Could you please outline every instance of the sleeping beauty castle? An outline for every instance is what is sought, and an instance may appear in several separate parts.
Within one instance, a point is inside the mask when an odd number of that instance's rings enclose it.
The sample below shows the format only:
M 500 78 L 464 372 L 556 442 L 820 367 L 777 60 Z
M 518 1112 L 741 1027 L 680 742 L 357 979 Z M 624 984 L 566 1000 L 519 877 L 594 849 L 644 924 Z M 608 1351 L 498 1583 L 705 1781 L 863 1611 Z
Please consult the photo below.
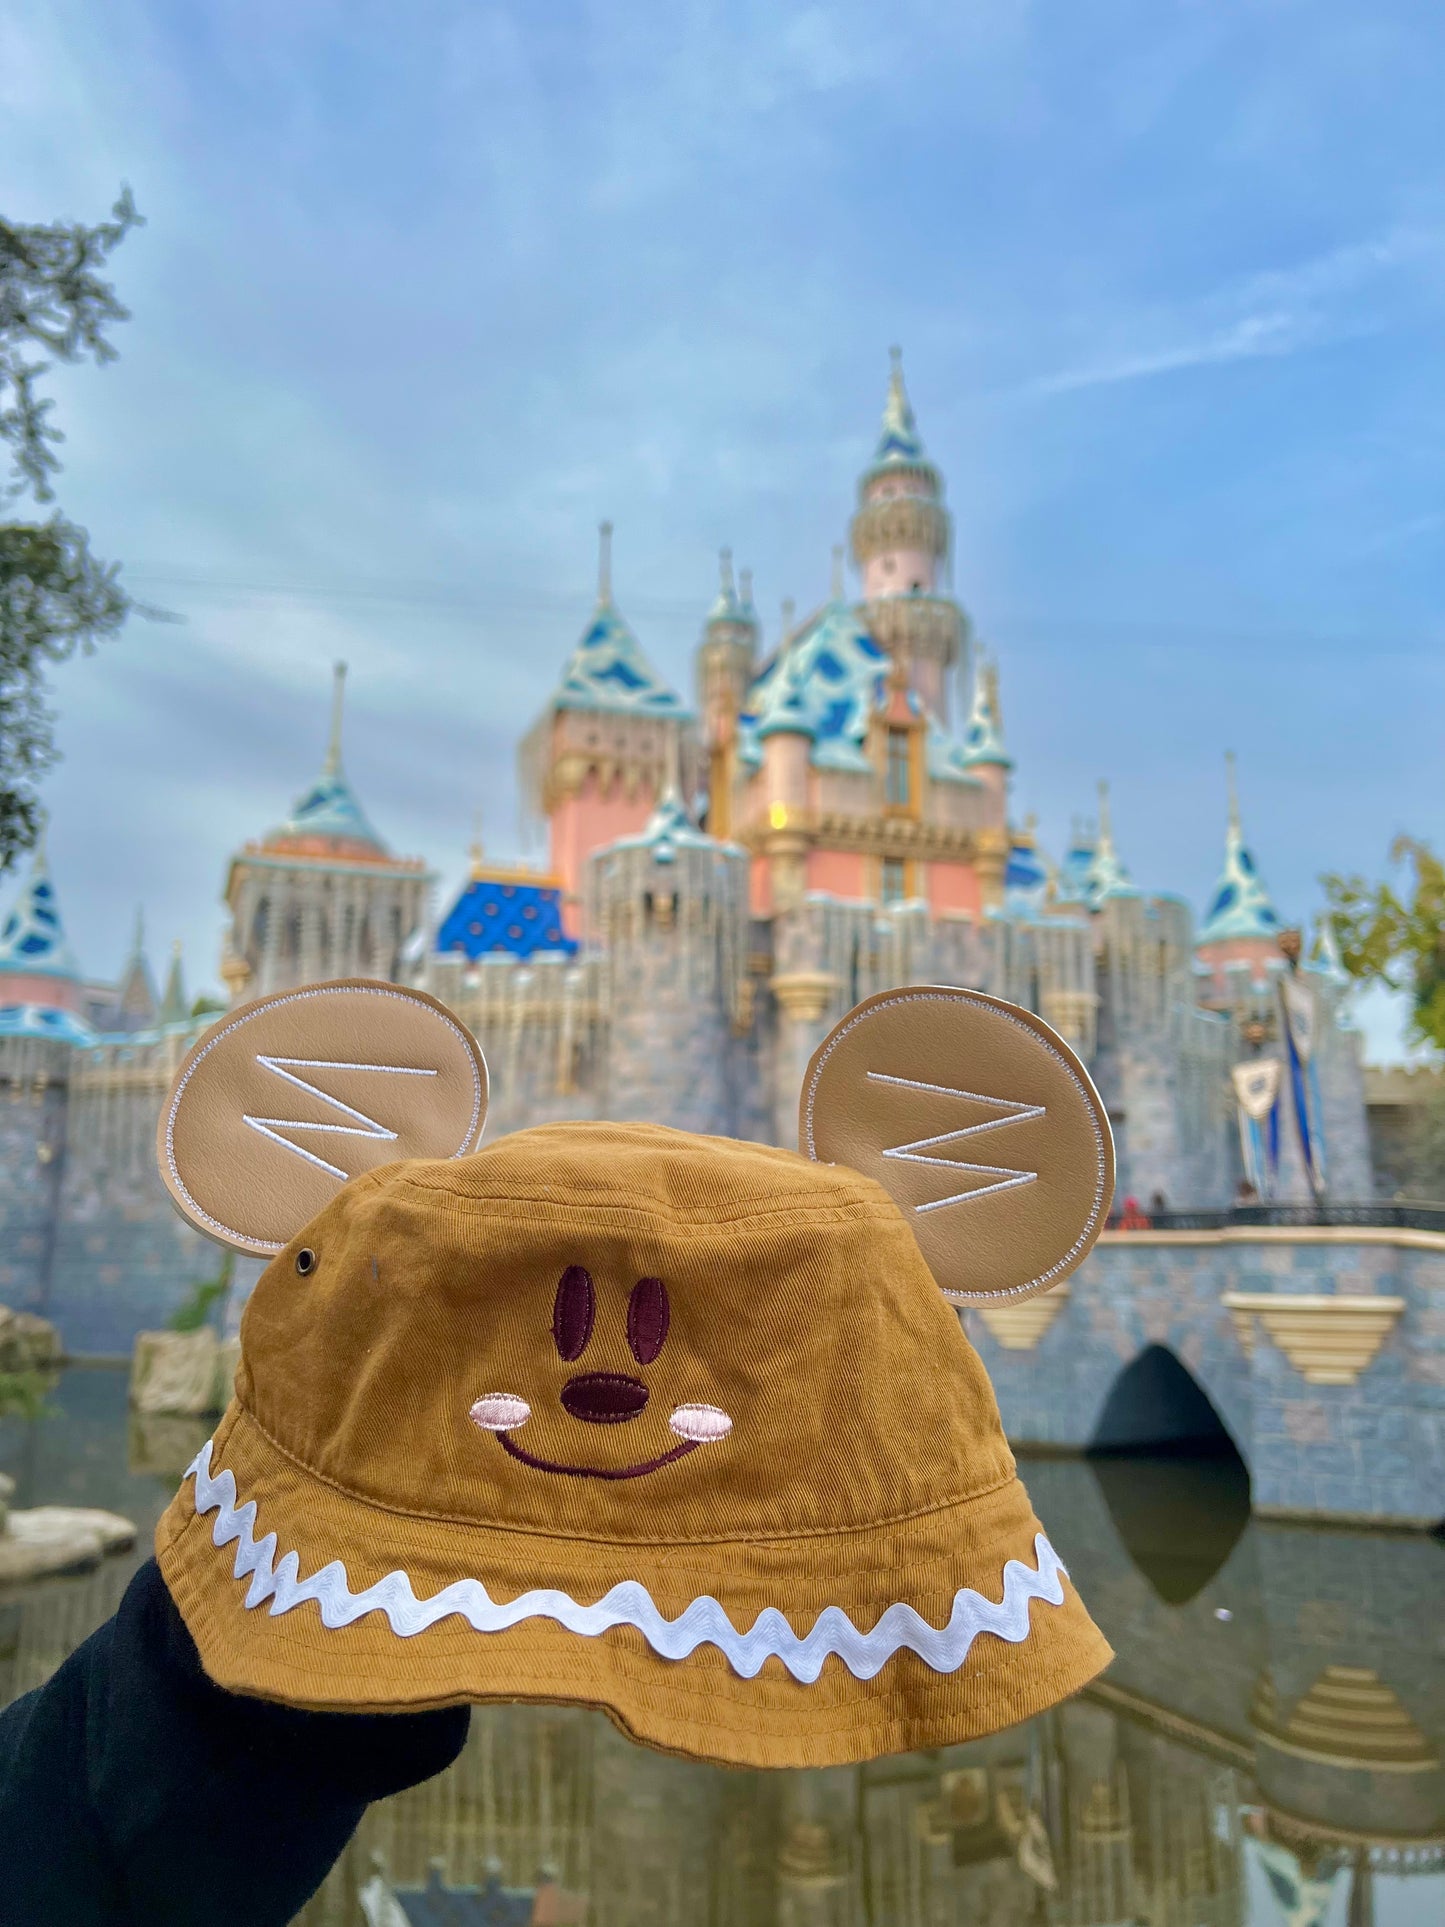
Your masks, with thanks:
M 1106 1100 L 1119 1146 L 1119 1194 L 1187 1210 L 1225 1207 L 1246 1183 L 1265 1199 L 1369 1198 L 1370 1164 L 1357 1036 L 1341 1018 L 1345 981 L 1325 926 L 1303 942 L 1277 915 L 1244 835 L 1231 769 L 1221 876 L 1199 926 L 1186 899 L 1133 884 L 1102 788 L 1096 814 L 1052 857 L 1012 814 L 999 664 L 977 646 L 946 578 L 952 531 L 942 474 L 924 447 L 896 352 L 877 447 L 858 483 L 849 533 L 854 593 L 840 547 L 826 602 L 769 638 L 727 550 L 695 650 L 695 688 L 686 695 L 661 679 L 613 593 L 609 527 L 603 525 L 597 603 L 519 751 L 524 800 L 549 842 L 546 869 L 489 863 L 479 846 L 456 900 L 438 903 L 428 861 L 392 852 L 342 766 L 342 670 L 322 772 L 279 825 L 232 855 L 223 875 L 228 926 L 220 969 L 232 1002 L 333 977 L 366 976 L 427 987 L 480 1038 L 493 1076 L 492 1132 L 557 1118 L 649 1119 L 694 1130 L 795 1143 L 798 1089 L 810 1054 L 839 1016 L 872 991 L 929 980 L 978 987 L 1036 1010 L 1081 1054 Z M 156 1109 L 176 1063 L 207 1018 L 190 1014 L 177 958 L 158 989 L 139 940 L 118 984 L 87 982 L 65 939 L 61 902 L 41 849 L 0 933 L 0 1073 L 6 1156 L 0 1301 L 48 1300 L 67 1267 L 131 1265 L 115 1248 L 86 1250 L 121 1211 L 120 1244 L 161 1238 L 135 1200 L 148 1177 Z

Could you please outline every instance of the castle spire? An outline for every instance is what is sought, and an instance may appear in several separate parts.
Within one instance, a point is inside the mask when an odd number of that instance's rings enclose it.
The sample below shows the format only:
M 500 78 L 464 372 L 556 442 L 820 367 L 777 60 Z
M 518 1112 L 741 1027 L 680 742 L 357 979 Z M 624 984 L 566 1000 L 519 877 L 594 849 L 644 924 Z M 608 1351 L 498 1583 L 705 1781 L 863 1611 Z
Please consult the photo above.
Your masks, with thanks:
M 334 666 L 333 696 L 331 720 L 328 748 L 322 774 L 328 778 L 338 778 L 341 773 L 341 749 L 347 664 L 339 660 Z
M 1086 900 L 1093 909 L 1108 899 L 1120 897 L 1136 897 L 1139 893 L 1132 883 L 1127 870 L 1119 858 L 1114 843 L 1108 781 L 1100 780 L 1098 787 L 1099 804 L 1097 833 L 1093 856 L 1088 869 L 1086 881 Z
M 612 544 L 613 524 L 605 520 L 599 524 L 599 547 L 597 603 L 599 608 L 610 608 L 612 601 Z
M 1228 808 L 1227 823 L 1227 836 L 1237 842 L 1242 840 L 1241 821 L 1238 794 L 1236 756 L 1230 749 L 1225 755 Z
M 708 622 L 729 621 L 739 621 L 743 615 L 734 581 L 732 550 L 725 546 L 719 553 L 719 591 L 708 617 Z
M 875 464 L 887 462 L 920 462 L 923 458 L 924 450 L 904 381 L 901 346 L 890 347 L 890 375 L 879 441 L 875 454 Z
M 173 940 L 171 957 L 157 1020 L 163 1026 L 185 1022 L 189 1015 L 189 1006 L 185 991 L 181 941 Z
M 1244 838 L 1238 795 L 1236 761 L 1233 752 L 1226 753 L 1227 815 L 1224 863 L 1196 942 L 1204 944 L 1243 938 L 1274 942 L 1282 926 Z
M 65 934 L 54 884 L 49 870 L 44 818 L 33 849 L 30 874 L 0 931 L 0 973 L 34 974 L 79 982 L 80 968 Z

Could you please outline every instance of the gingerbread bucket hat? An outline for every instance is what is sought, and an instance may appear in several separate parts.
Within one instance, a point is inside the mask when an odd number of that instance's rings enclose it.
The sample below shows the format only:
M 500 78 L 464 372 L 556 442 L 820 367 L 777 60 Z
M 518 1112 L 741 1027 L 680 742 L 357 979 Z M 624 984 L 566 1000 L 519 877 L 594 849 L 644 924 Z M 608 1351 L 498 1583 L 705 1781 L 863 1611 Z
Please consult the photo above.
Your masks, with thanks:
M 641 1742 L 720 1763 L 777 1766 L 838 1763 L 971 1739 L 1036 1713 L 1083 1686 L 1110 1658 L 1018 1482 L 987 1377 L 945 1295 L 967 1303 L 1043 1290 L 1081 1261 L 1103 1223 L 1112 1187 L 1112 1141 L 1089 1078 L 1065 1045 L 1032 1015 L 963 989 L 909 989 L 869 1000 L 842 1022 L 814 1056 L 802 1092 L 802 1154 L 642 1125 L 559 1122 L 478 1148 L 488 1084 L 476 1041 L 434 1000 L 387 985 L 346 983 L 287 993 L 229 1013 L 183 1063 L 159 1125 L 160 1169 L 184 1215 L 230 1246 L 271 1256 L 245 1311 L 235 1397 L 156 1531 L 159 1563 L 209 1674 L 226 1688 L 309 1708 L 387 1711 L 499 1699 L 591 1704 Z

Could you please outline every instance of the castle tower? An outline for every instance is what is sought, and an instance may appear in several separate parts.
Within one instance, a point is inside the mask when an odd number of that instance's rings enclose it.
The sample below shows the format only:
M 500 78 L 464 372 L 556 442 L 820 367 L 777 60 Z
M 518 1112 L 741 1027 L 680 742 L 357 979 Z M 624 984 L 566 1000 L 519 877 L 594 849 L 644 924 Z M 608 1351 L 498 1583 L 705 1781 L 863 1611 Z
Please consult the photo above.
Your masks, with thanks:
M 1205 979 L 1200 1001 L 1213 1008 L 1232 1010 L 1247 996 L 1261 992 L 1282 968 L 1278 944 L 1282 926 L 1242 832 L 1234 755 L 1226 755 L 1228 810 L 1224 863 L 1194 948 Z
M 735 1134 L 743 1107 L 737 1034 L 744 1026 L 749 864 L 745 852 L 696 829 L 674 784 L 669 784 L 640 836 L 622 838 L 591 854 L 588 864 L 588 928 L 605 954 L 611 1024 L 604 1115 L 620 1121 L 650 1121 L 704 1133 Z
M 927 459 L 904 384 L 900 350 L 894 347 L 888 395 L 874 460 L 858 481 L 858 508 L 851 525 L 852 556 L 862 573 L 865 624 L 876 642 L 902 663 L 911 686 L 917 688 L 930 712 L 945 726 L 949 723 L 949 677 L 964 655 L 967 622 L 959 606 L 942 591 L 942 578 L 951 543 L 950 517 L 943 505 L 944 486 L 940 471 Z
M 731 834 L 737 778 L 736 747 L 738 718 L 755 671 L 759 626 L 751 601 L 751 578 L 744 574 L 744 595 L 740 597 L 734 585 L 731 550 L 721 550 L 719 593 L 707 617 L 697 655 L 698 708 L 701 716 L 710 832 L 723 838 Z
M 131 948 L 116 987 L 114 1003 L 105 1028 L 128 1032 L 148 1030 L 155 1024 L 159 1007 L 159 997 L 145 948 L 144 912 L 138 907 Z
M 79 965 L 67 940 L 48 860 L 43 829 L 33 854 L 30 873 L 0 931 L 0 1003 L 80 1018 L 85 1009 L 85 995 Z
M 549 820 L 550 870 L 560 881 L 569 936 L 579 933 L 582 886 L 590 854 L 618 838 L 641 833 L 664 792 L 669 769 L 680 766 L 684 733 L 693 718 L 680 698 L 658 677 L 613 601 L 611 578 L 611 523 L 600 525 L 598 594 L 592 618 L 564 667 L 558 687 L 521 747 L 520 770 L 524 791 L 532 808 Z
M 259 842 L 248 844 L 230 863 L 223 897 L 232 917 L 221 972 L 235 1001 L 301 985 L 349 976 L 400 982 L 404 972 L 404 952 L 426 919 L 431 878 L 422 859 L 394 857 L 370 824 L 343 774 L 341 746 L 346 665 L 336 664 L 330 741 L 320 777 L 295 804 L 289 818 Z
M 1015 764 L 1005 749 L 996 663 L 980 654 L 976 661 L 970 714 L 963 738 L 961 762 L 965 771 L 982 785 L 984 796 L 983 823 L 977 835 L 976 865 L 984 907 L 993 909 L 1001 905 L 1011 840 L 1007 828 L 1009 779 Z

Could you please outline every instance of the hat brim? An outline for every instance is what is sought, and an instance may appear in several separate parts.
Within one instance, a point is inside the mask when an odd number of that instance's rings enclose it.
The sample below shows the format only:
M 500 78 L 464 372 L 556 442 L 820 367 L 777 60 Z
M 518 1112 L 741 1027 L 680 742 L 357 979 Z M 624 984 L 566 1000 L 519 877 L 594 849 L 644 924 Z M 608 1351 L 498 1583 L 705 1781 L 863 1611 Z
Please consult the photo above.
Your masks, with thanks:
M 309 1709 L 376 1713 L 502 1700 L 581 1704 L 601 1709 L 631 1738 L 662 1750 L 734 1766 L 827 1766 L 972 1740 L 1023 1720 L 1081 1689 L 1113 1658 L 1048 1544 L 1016 1476 L 973 1498 L 863 1531 L 759 1540 L 607 1542 L 396 1513 L 323 1481 L 288 1457 L 236 1403 L 222 1419 L 201 1475 L 188 1477 L 156 1529 L 158 1563 L 210 1677 L 225 1689 Z M 480 1630 L 459 1607 L 425 1625 L 425 1604 L 450 1587 L 472 1594 L 496 1608 L 542 1590 L 565 1596 L 581 1620 L 619 1585 L 672 1623 L 699 1599 L 717 1600 L 743 1636 L 765 1615 L 791 1651 L 831 1606 L 848 1617 L 856 1671 L 832 1650 L 805 1680 L 775 1652 L 749 1678 L 707 1638 L 681 1657 L 664 1657 L 636 1623 L 583 1632 L 536 1612 L 500 1630 Z M 889 1651 L 881 1616 L 901 1603 L 933 1628 L 964 1627 L 965 1652 L 941 1671 L 906 1644 Z

